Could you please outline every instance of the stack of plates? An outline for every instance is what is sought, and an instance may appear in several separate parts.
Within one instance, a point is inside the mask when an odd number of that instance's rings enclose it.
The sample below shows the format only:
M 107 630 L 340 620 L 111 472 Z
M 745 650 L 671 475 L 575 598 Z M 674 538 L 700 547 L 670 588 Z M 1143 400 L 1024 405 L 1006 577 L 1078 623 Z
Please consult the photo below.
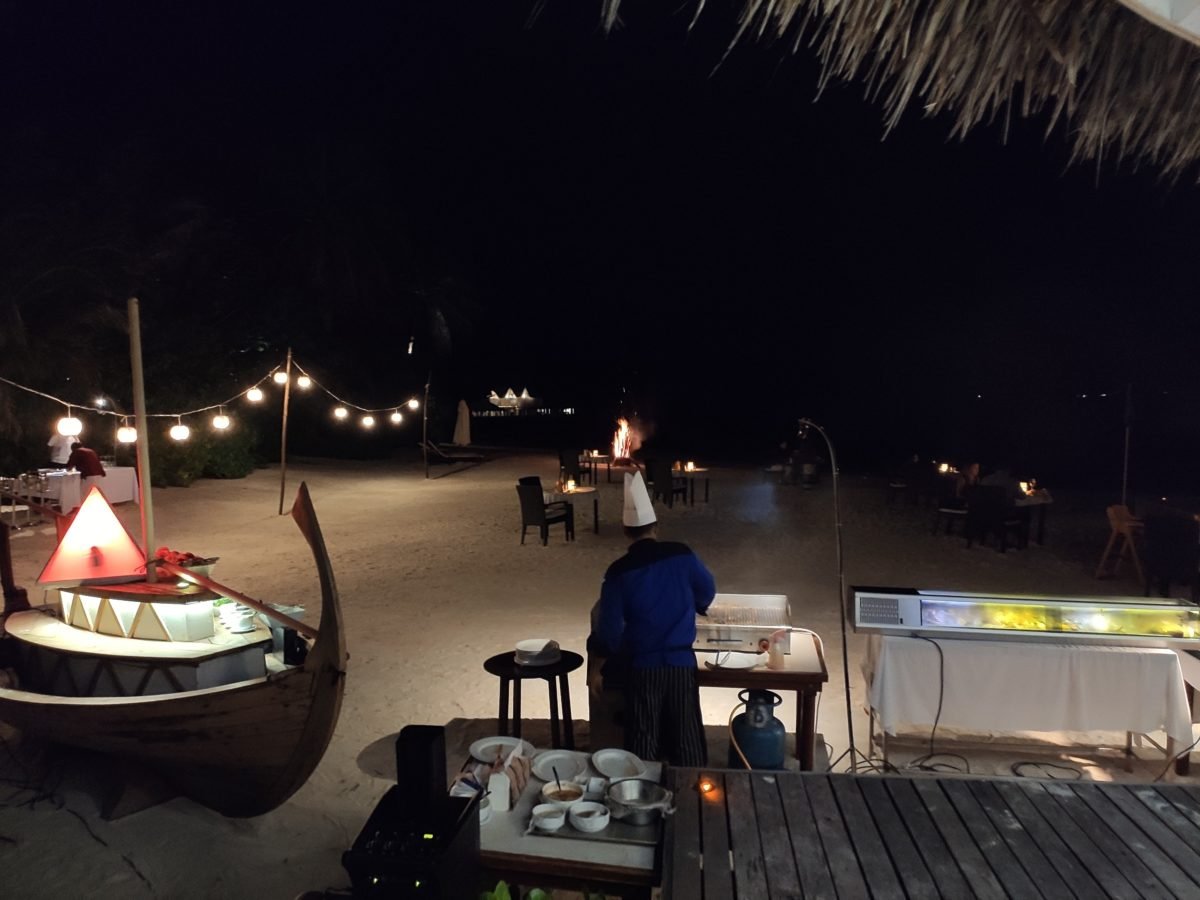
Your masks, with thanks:
M 517 664 L 530 666 L 547 665 L 560 661 L 561 656 L 559 645 L 555 641 L 548 639 L 531 639 L 518 642 L 515 647 L 515 660 Z

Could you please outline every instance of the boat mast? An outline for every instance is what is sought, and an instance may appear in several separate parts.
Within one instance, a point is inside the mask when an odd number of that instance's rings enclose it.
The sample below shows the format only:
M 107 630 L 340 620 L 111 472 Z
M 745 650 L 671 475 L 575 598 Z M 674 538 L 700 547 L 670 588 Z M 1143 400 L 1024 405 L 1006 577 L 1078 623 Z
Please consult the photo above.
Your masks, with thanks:
M 139 303 L 136 296 L 128 299 L 128 312 L 134 407 L 137 435 L 136 448 L 137 470 L 140 492 L 140 505 L 143 546 L 148 563 L 146 569 L 147 581 L 152 583 L 157 581 L 156 567 L 148 561 L 153 558 L 154 542 L 154 522 L 151 489 L 148 425 L 146 411 L 140 332 Z

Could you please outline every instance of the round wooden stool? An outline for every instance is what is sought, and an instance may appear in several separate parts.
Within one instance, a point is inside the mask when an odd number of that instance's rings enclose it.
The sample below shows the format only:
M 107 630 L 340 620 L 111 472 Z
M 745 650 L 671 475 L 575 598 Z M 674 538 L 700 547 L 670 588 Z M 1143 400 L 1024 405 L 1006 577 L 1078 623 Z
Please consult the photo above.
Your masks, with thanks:
M 582 665 L 584 659 L 579 654 L 563 650 L 557 662 L 548 665 L 534 666 L 516 664 L 515 651 L 499 654 L 485 660 L 484 669 L 500 679 L 498 727 L 500 735 L 509 735 L 509 691 L 511 683 L 513 712 L 512 733 L 514 737 L 521 737 L 521 682 L 526 679 L 544 679 L 548 684 L 552 744 L 554 748 L 574 749 L 573 726 L 568 675 Z M 562 735 L 560 739 L 559 694 L 561 694 L 562 716 Z M 556 678 L 559 686 L 556 692 Z

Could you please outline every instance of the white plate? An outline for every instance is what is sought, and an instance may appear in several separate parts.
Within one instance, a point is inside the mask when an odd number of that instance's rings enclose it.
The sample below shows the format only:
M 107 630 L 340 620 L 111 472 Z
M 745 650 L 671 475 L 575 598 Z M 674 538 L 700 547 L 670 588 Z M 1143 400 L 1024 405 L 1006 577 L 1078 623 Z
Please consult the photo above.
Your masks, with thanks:
M 640 777 L 646 774 L 645 764 L 635 755 L 625 750 L 612 748 L 598 751 L 592 754 L 591 759 L 593 767 L 602 775 L 612 780 L 635 777 Z
M 709 668 L 726 669 L 748 669 L 753 668 L 761 663 L 765 662 L 765 655 L 761 654 L 730 651 L 723 651 L 715 653 L 712 661 L 706 660 L 706 664 Z
M 559 645 L 554 641 L 550 639 L 529 639 L 520 641 L 515 646 L 515 650 L 520 654 L 533 656 L 553 652 L 557 653 L 559 649 Z
M 507 757 L 510 751 L 519 744 L 522 748 L 522 755 L 531 758 L 535 752 L 534 746 L 528 742 L 514 737 L 506 736 L 497 736 L 479 739 L 470 745 L 469 752 L 473 759 L 489 764 L 494 763 L 497 755 Z
M 554 664 L 561 660 L 561 653 L 556 653 L 552 656 L 542 657 L 532 657 L 524 658 L 519 655 L 514 656 L 516 664 L 524 666 L 542 666 Z
M 587 758 L 586 754 L 568 750 L 555 749 L 542 752 L 533 759 L 532 774 L 539 779 L 546 782 L 551 782 L 555 779 L 554 769 L 556 769 L 560 781 L 568 781 L 573 780 L 585 772 L 587 765 Z

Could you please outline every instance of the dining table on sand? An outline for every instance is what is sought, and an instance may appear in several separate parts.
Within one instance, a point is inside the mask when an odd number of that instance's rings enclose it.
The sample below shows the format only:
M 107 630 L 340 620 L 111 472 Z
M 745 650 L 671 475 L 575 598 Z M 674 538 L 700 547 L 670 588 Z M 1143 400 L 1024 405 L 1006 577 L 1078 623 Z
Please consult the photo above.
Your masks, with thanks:
M 556 497 L 560 497 L 568 500 L 572 498 L 591 494 L 593 502 L 593 533 L 599 534 L 598 501 L 598 492 L 596 487 L 592 486 L 586 486 L 576 485 L 556 493 Z
M 696 483 L 698 479 L 703 478 L 704 488 L 703 502 L 708 503 L 710 490 L 709 471 L 707 467 L 684 467 L 673 470 L 673 476 L 685 478 L 688 489 L 688 506 L 694 506 L 696 501 Z
M 597 479 L 596 475 L 598 467 L 602 465 L 606 467 L 606 481 L 611 483 L 612 457 L 607 454 L 601 454 L 589 452 L 585 452 L 578 458 L 582 469 L 590 473 L 590 480 L 593 485 L 597 484 Z
M 1037 523 L 1035 540 L 1038 545 L 1044 545 L 1046 512 L 1048 507 L 1055 501 L 1049 491 L 1044 488 L 1041 488 L 1019 495 L 1014 502 L 1014 506 L 1019 509 L 1036 510 Z

